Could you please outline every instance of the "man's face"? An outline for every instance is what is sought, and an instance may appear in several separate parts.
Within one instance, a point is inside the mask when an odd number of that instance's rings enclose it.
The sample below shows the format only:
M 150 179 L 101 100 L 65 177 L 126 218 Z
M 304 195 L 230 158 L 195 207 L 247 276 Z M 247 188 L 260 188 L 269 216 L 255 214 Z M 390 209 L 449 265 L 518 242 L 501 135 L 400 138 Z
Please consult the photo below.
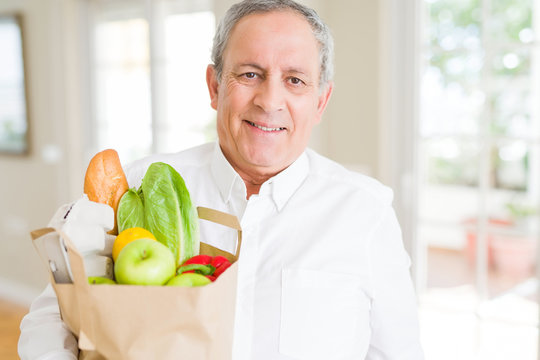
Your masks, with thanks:
M 319 89 L 320 65 L 318 43 L 308 22 L 299 15 L 289 11 L 281 11 L 249 15 L 239 21 L 232 30 L 223 58 L 223 68 L 221 81 L 216 81 L 213 67 L 209 66 L 207 75 L 212 107 L 217 110 L 217 127 L 220 145 L 229 162 L 241 173 L 253 176 L 273 175 L 289 166 L 304 150 L 307 145 L 313 126 L 319 122 L 331 92 L 331 86 Z

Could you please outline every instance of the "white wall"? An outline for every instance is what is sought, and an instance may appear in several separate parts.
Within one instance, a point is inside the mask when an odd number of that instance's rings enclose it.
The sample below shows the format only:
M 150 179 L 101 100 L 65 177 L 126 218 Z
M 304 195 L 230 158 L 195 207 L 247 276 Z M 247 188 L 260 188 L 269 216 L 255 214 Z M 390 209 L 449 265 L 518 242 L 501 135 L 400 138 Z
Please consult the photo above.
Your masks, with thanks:
M 73 61 L 79 52 L 73 52 L 77 39 L 71 38 L 73 26 L 69 23 L 78 18 L 78 10 L 74 1 L 46 0 L 0 0 L 0 12 L 5 13 L 17 12 L 23 15 L 24 48 L 26 56 L 30 129 L 30 154 L 26 156 L 12 156 L 0 155 L 0 296 L 27 303 L 47 282 L 44 267 L 32 245 L 29 235 L 30 230 L 45 226 L 57 208 L 81 190 L 73 188 L 73 183 L 78 182 L 81 164 L 78 129 L 80 125 L 81 116 L 77 108 L 79 84 L 77 70 L 73 68 Z
M 85 9 L 83 0 L 0 0 L 0 12 L 17 11 L 24 14 L 30 99 L 31 139 L 31 154 L 25 157 L 0 156 L 0 297 L 8 297 L 26 303 L 38 293 L 46 283 L 45 269 L 32 246 L 28 231 L 44 226 L 59 206 L 81 196 L 87 154 L 84 154 L 88 140 L 82 133 L 88 121 L 88 98 L 84 65 L 86 55 L 84 49 Z M 335 90 L 323 121 L 315 131 L 310 145 L 323 154 L 356 169 L 362 169 L 378 178 L 380 170 L 378 146 L 380 141 L 379 90 L 379 1 L 357 0 L 302 0 L 305 4 L 314 7 L 331 28 L 336 41 L 336 67 Z M 232 0 L 220 0 L 216 2 L 216 15 L 221 16 Z M 49 161 L 42 155 L 48 151 L 54 155 Z
M 378 100 L 379 88 L 379 1 L 363 1 L 335 0 L 326 3 L 322 15 L 330 27 L 335 39 L 335 85 L 333 97 L 328 105 L 324 127 L 325 133 L 324 142 L 324 148 L 326 155 L 343 164 L 367 172 L 371 175 L 378 177 L 379 168 L 378 164 L 379 110 Z

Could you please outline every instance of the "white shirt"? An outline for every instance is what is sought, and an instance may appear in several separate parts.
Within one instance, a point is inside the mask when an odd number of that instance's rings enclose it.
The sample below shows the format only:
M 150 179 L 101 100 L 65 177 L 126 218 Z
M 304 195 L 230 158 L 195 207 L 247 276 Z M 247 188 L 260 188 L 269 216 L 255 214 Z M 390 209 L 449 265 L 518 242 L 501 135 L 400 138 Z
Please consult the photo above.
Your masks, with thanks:
M 409 258 L 403 247 L 400 229 L 391 205 L 392 191 L 373 179 L 350 171 L 308 149 L 289 167 L 263 184 L 258 195 L 253 195 L 247 200 L 244 182 L 226 160 L 217 144 L 207 144 L 176 154 L 152 156 L 134 163 L 126 171 L 130 187 L 138 187 L 147 168 L 152 162 L 161 161 L 172 165 L 184 178 L 194 204 L 234 214 L 240 219 L 243 235 L 238 277 L 237 303 L 233 355 L 233 360 L 340 359 L 380 359 L 421 360 L 423 356 L 419 341 L 416 300 L 409 274 Z M 236 244 L 236 232 L 221 226 L 202 221 L 201 226 L 201 240 L 226 250 L 234 251 Z M 40 340 L 43 335 L 36 329 L 26 330 L 38 310 L 34 307 L 21 324 L 20 355 L 25 359 L 30 347 L 44 346 Z M 57 327 L 57 337 L 65 339 L 70 336 L 52 315 L 48 314 Z

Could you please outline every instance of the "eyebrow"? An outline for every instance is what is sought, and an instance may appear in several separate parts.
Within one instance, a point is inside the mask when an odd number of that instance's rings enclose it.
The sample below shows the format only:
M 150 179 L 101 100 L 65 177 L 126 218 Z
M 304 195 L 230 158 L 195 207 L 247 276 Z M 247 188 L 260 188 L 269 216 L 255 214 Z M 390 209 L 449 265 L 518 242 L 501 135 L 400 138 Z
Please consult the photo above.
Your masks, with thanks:
M 236 70 L 243 67 L 249 67 L 254 68 L 260 71 L 265 72 L 266 70 L 261 66 L 255 63 L 241 63 L 234 67 L 235 71 Z M 300 69 L 293 67 L 288 67 L 290 68 L 286 68 L 284 72 L 290 74 L 295 74 L 308 76 L 308 74 L 304 71 Z
M 251 63 L 242 63 L 233 67 L 233 69 L 238 69 L 244 67 L 248 67 L 255 68 L 261 71 L 264 71 L 264 68 L 261 66 L 257 64 Z

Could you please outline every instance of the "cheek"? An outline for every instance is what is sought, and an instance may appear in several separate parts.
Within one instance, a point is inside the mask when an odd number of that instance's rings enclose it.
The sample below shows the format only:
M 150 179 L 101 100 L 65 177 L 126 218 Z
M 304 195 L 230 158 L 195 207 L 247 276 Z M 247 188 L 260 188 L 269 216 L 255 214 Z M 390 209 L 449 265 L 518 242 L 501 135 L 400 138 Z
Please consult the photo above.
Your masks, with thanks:
M 232 117 L 239 116 L 242 112 L 246 111 L 250 102 L 251 97 L 249 91 L 240 86 L 236 85 L 224 86 L 221 93 L 220 100 L 222 107 L 220 110 L 224 110 L 227 112 L 227 116 Z
M 247 102 L 244 100 L 248 97 L 242 95 L 239 91 L 227 91 L 227 88 L 225 92 L 221 92 L 217 110 L 218 116 L 217 127 L 219 132 L 223 135 L 228 134 L 235 136 L 240 130 L 243 117 L 242 115 L 245 111 Z
M 318 102 L 311 99 L 305 99 L 296 102 L 289 108 L 293 119 L 296 130 L 304 130 L 309 129 L 319 122 L 319 118 L 318 114 L 317 109 Z

